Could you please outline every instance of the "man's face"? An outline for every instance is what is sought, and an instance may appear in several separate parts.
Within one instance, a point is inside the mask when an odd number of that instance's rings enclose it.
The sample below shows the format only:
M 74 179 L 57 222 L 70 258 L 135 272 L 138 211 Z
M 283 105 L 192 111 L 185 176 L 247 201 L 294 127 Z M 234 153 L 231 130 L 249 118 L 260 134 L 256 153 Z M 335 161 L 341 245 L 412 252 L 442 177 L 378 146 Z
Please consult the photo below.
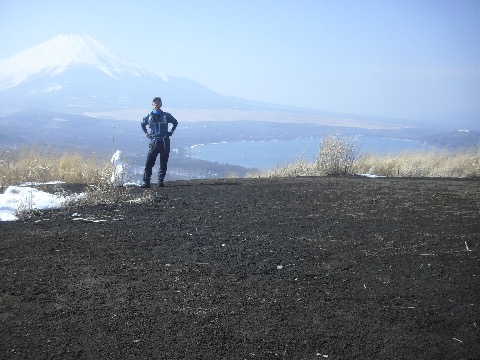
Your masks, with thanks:
M 158 100 L 156 100 L 152 102 L 152 106 L 153 106 L 155 110 L 159 110 L 160 109 L 162 105 L 162 101 L 157 99 Z

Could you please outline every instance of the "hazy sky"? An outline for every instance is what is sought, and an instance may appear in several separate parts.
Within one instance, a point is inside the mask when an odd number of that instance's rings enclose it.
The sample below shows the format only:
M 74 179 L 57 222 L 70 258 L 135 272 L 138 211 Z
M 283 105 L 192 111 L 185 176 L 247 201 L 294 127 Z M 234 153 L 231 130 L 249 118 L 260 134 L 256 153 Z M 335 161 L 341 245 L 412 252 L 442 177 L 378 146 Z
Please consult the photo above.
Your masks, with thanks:
M 63 33 L 75 33 L 92 36 L 119 56 L 125 57 L 158 72 L 192 79 L 223 95 L 340 112 L 408 119 L 467 119 L 480 122 L 480 0 L 204 0 L 156 0 L 112 1 L 86 0 L 56 1 L 0 0 L 0 58 L 4 58 Z

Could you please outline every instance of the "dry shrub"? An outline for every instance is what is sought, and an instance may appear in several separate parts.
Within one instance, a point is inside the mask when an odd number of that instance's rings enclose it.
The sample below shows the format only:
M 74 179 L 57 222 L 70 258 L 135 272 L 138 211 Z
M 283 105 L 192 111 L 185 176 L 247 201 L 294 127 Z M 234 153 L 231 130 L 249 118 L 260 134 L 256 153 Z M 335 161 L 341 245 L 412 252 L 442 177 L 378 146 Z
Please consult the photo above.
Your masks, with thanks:
M 85 190 L 83 195 L 76 203 L 83 205 L 97 205 L 101 204 L 106 205 L 116 205 L 131 202 L 135 202 L 139 203 L 146 202 L 154 201 L 154 193 L 150 191 L 145 191 L 139 199 L 132 191 L 131 187 L 116 186 L 110 182 L 110 178 L 111 174 L 104 173 L 96 183 L 91 183 Z
M 316 163 L 318 173 L 324 175 L 334 175 L 347 174 L 351 173 L 357 154 L 356 147 L 352 139 L 339 136 L 340 135 L 332 135 L 326 137 L 321 141 Z

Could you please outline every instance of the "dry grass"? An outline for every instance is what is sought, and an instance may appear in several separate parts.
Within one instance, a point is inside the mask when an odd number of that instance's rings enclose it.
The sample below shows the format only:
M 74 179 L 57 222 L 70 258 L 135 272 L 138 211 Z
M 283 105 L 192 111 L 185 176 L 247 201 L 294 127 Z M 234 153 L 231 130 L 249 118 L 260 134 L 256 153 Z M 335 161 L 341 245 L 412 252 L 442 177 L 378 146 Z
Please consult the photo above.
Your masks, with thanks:
M 367 173 L 379 176 L 400 177 L 450 177 L 465 178 L 480 177 L 480 148 L 450 152 L 445 151 L 417 152 L 406 152 L 399 155 L 367 155 L 357 156 L 352 140 L 335 136 L 329 136 L 320 143 L 319 151 L 316 161 L 310 163 L 302 157 L 292 163 L 288 163 L 265 172 L 248 174 L 247 177 L 277 177 L 310 176 Z M 78 153 L 65 153 L 61 154 L 47 149 L 31 148 L 24 148 L 14 152 L 0 150 L 0 188 L 2 192 L 10 185 L 16 185 L 27 182 L 63 181 L 69 183 L 79 183 L 91 185 L 95 188 L 105 192 L 104 184 L 110 184 L 109 179 L 112 173 L 112 165 L 108 159 L 100 159 L 94 154 L 86 157 Z M 115 197 L 124 196 L 115 191 Z M 231 173 L 232 178 L 237 176 Z
M 0 188 L 2 190 L 11 185 L 16 185 L 27 182 L 38 182 L 61 181 L 69 183 L 82 183 L 87 184 L 98 183 L 107 173 L 111 174 L 112 164 L 106 159 L 100 159 L 94 154 L 87 156 L 83 156 L 79 153 L 60 153 L 46 149 L 38 148 L 23 148 L 17 151 L 0 150 Z
M 248 174 L 247 177 L 277 177 L 333 175 L 346 174 L 370 174 L 379 176 L 398 177 L 444 177 L 467 178 L 480 177 L 480 148 L 460 150 L 455 152 L 444 151 L 418 152 L 405 152 L 398 155 L 388 155 L 382 156 L 369 154 L 358 156 L 352 139 L 344 138 L 337 136 L 329 136 L 320 143 L 319 152 L 315 162 L 309 162 L 302 158 L 293 163 L 289 163 L 265 172 Z
M 269 177 L 267 178 L 276 177 L 285 177 L 308 176 L 319 175 L 316 164 L 308 162 L 305 158 L 301 157 L 294 162 L 275 167 L 271 170 L 264 172 L 247 173 L 247 177 Z
M 140 197 L 132 192 L 130 187 L 115 186 L 111 181 L 113 166 L 109 160 L 99 158 L 94 154 L 87 156 L 83 156 L 79 153 L 67 153 L 59 154 L 58 152 L 35 148 L 24 148 L 14 152 L 0 150 L 0 189 L 2 193 L 9 185 L 18 185 L 24 183 L 43 183 L 53 181 L 61 181 L 74 184 L 85 184 L 86 186 L 82 196 L 74 200 L 72 204 L 65 203 L 65 207 L 72 205 L 120 204 L 127 202 L 148 202 L 154 200 L 151 192 L 146 192 Z M 25 217 L 32 211 L 32 207 L 27 204 L 18 210 L 18 215 Z M 56 194 L 63 197 L 68 194 L 64 193 L 60 185 Z
M 87 156 L 83 155 L 79 152 L 75 153 L 68 152 L 62 153 L 44 148 L 33 147 L 29 148 L 22 148 L 16 151 L 0 150 L 0 193 L 4 192 L 8 186 L 29 183 L 43 183 L 57 181 L 75 184 L 84 184 L 85 186 L 82 196 L 63 204 L 67 207 L 80 205 L 94 205 L 105 204 L 110 205 L 131 202 L 141 203 L 154 201 L 154 192 L 145 191 L 139 198 L 138 193 L 133 192 L 131 187 L 119 186 L 112 185 L 111 178 L 114 168 L 109 159 L 100 158 L 94 154 Z M 27 203 L 18 209 L 17 216 L 22 219 L 29 216 L 35 212 L 32 204 Z M 68 196 L 60 185 L 55 193 L 62 198 Z M 237 174 L 231 173 L 230 178 L 237 178 Z
M 374 174 L 379 176 L 400 177 L 444 177 L 467 178 L 480 177 L 480 148 L 475 149 L 461 150 L 454 152 L 449 152 L 445 151 L 441 152 L 436 151 L 415 153 L 407 152 L 397 155 L 377 156 L 379 155 L 367 155 L 363 156 L 356 161 L 355 169 L 357 173 L 365 173 Z

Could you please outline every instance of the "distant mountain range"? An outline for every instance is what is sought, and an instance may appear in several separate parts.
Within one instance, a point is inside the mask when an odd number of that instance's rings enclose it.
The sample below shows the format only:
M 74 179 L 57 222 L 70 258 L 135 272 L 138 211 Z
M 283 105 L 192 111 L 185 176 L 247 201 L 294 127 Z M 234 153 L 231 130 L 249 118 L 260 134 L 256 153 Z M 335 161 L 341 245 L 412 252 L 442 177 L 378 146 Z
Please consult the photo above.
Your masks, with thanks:
M 288 123 L 312 123 L 333 126 L 361 128 L 394 129 L 412 127 L 407 124 L 368 117 L 354 116 L 254 101 L 221 95 L 193 80 L 156 73 L 131 60 L 115 55 L 98 41 L 88 36 L 68 34 L 56 36 L 49 40 L 0 61 L 0 116 L 6 116 L 13 113 L 25 111 L 44 111 L 71 114 L 79 114 L 102 118 L 138 120 L 150 109 L 151 99 L 155 96 L 161 96 L 164 100 L 164 109 L 175 109 L 174 113 L 181 121 L 266 121 Z
M 167 98 L 164 104 L 177 108 L 227 108 L 244 107 L 253 108 L 261 106 L 268 108 L 267 104 L 220 95 L 195 81 L 184 78 L 168 76 L 151 71 L 132 61 L 115 55 L 103 45 L 91 37 L 72 34 L 60 35 L 8 58 L 0 60 L 0 106 L 21 109 L 33 108 L 39 110 L 58 111 L 70 113 L 81 113 L 149 107 L 152 96 L 162 96 Z
M 223 121 L 263 121 L 299 123 L 312 123 L 333 126 L 362 128 L 393 129 L 418 127 L 423 125 L 406 121 L 330 112 L 262 102 L 221 95 L 194 80 L 157 73 L 133 61 L 114 54 L 105 46 L 91 37 L 76 34 L 59 35 L 7 58 L 0 59 L 0 116 L 22 111 L 46 111 L 86 115 L 107 118 L 137 120 L 150 108 L 151 100 L 154 96 L 161 96 L 164 100 L 164 108 L 176 109 L 175 114 L 181 109 L 181 119 L 188 121 L 208 120 Z M 441 125 L 436 122 L 433 127 Z

